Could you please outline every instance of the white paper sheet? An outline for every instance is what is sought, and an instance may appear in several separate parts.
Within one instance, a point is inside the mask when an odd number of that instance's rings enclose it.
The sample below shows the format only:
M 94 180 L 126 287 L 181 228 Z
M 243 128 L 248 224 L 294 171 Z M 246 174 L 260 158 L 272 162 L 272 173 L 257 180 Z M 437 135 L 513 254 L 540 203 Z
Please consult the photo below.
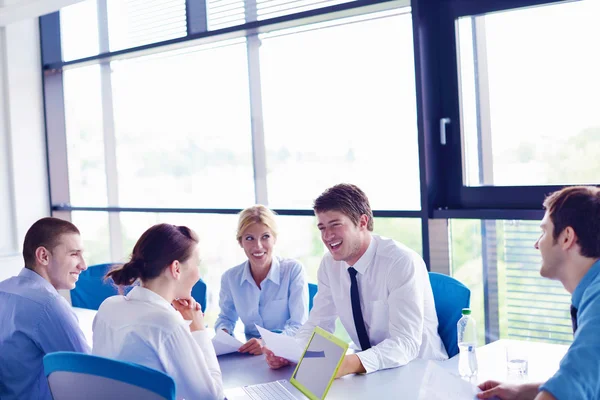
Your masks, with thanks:
M 281 334 L 276 334 L 257 325 L 256 326 L 265 344 L 276 356 L 281 357 L 293 362 L 297 363 L 300 359 L 304 350 L 293 337 Z
M 232 336 L 223 331 L 224 330 L 219 329 L 216 333 L 215 337 L 213 337 L 212 342 L 217 356 L 230 353 L 237 352 L 239 348 L 244 344 Z
M 425 371 L 420 391 L 419 400 L 471 400 L 476 399 L 476 394 L 480 392 L 479 388 L 467 381 L 452 373 L 432 362 L 429 362 Z

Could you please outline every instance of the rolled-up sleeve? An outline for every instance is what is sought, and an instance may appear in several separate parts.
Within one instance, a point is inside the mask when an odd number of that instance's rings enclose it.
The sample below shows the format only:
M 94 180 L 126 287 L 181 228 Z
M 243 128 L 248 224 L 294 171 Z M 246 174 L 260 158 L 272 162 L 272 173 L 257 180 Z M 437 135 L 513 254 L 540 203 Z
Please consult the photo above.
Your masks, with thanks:
M 215 324 L 215 329 L 226 329 L 229 333 L 233 332 L 238 318 L 238 314 L 235 307 L 230 284 L 231 274 L 226 273 L 222 275 L 221 286 L 219 297 L 220 312 L 217 320 Z
M 283 334 L 290 336 L 294 336 L 297 331 L 308 319 L 308 287 L 306 275 L 304 268 L 301 263 L 295 262 L 291 270 L 288 297 L 288 304 L 290 317 L 285 323 Z
M 367 350 L 357 353 L 367 373 L 389 368 L 393 368 L 407 364 L 418 356 L 423 336 L 424 318 L 424 294 L 425 286 L 422 274 L 417 273 L 416 268 L 426 268 L 417 261 L 408 258 L 396 261 L 397 266 L 390 269 L 390 273 L 387 278 L 389 294 L 388 301 L 390 337 Z

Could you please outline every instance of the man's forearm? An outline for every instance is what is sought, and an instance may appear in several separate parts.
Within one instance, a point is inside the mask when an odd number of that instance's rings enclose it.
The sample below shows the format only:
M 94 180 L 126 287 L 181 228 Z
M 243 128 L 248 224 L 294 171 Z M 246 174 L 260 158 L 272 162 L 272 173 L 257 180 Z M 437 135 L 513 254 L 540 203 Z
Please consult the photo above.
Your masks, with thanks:
M 550 393 L 546 391 L 541 391 L 535 398 L 535 400 L 556 400 L 554 396 Z M 541 386 L 542 385 L 537 385 L 539 391 L 539 386 Z
M 336 377 L 338 378 L 346 375 L 360 373 L 365 373 L 366 371 L 359 357 L 355 354 L 351 354 L 345 356 L 341 364 Z

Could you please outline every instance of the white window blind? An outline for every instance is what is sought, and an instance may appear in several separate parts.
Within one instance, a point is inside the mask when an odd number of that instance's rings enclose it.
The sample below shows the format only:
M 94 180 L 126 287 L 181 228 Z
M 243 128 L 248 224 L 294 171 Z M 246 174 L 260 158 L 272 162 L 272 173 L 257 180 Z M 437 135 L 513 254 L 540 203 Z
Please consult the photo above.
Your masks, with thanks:
M 238 25 L 257 20 L 263 20 L 301 12 L 330 6 L 339 4 L 352 2 L 354 0 L 245 0 L 207 0 L 208 29 L 211 30 L 221 29 L 226 27 Z
M 187 31 L 185 0 L 108 0 L 109 41 L 111 51 L 130 48 L 185 36 Z

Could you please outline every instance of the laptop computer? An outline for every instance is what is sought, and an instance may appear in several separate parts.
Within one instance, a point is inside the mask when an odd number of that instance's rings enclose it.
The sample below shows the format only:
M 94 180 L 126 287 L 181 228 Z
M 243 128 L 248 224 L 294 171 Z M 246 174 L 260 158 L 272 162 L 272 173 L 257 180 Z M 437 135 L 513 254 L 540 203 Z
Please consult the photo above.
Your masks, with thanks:
M 263 384 L 253 385 L 233 389 L 225 390 L 226 400 L 304 400 L 308 398 L 312 400 L 324 400 L 327 393 L 335 377 L 348 348 L 348 344 L 323 329 L 316 327 L 289 381 L 285 380 L 280 380 Z

